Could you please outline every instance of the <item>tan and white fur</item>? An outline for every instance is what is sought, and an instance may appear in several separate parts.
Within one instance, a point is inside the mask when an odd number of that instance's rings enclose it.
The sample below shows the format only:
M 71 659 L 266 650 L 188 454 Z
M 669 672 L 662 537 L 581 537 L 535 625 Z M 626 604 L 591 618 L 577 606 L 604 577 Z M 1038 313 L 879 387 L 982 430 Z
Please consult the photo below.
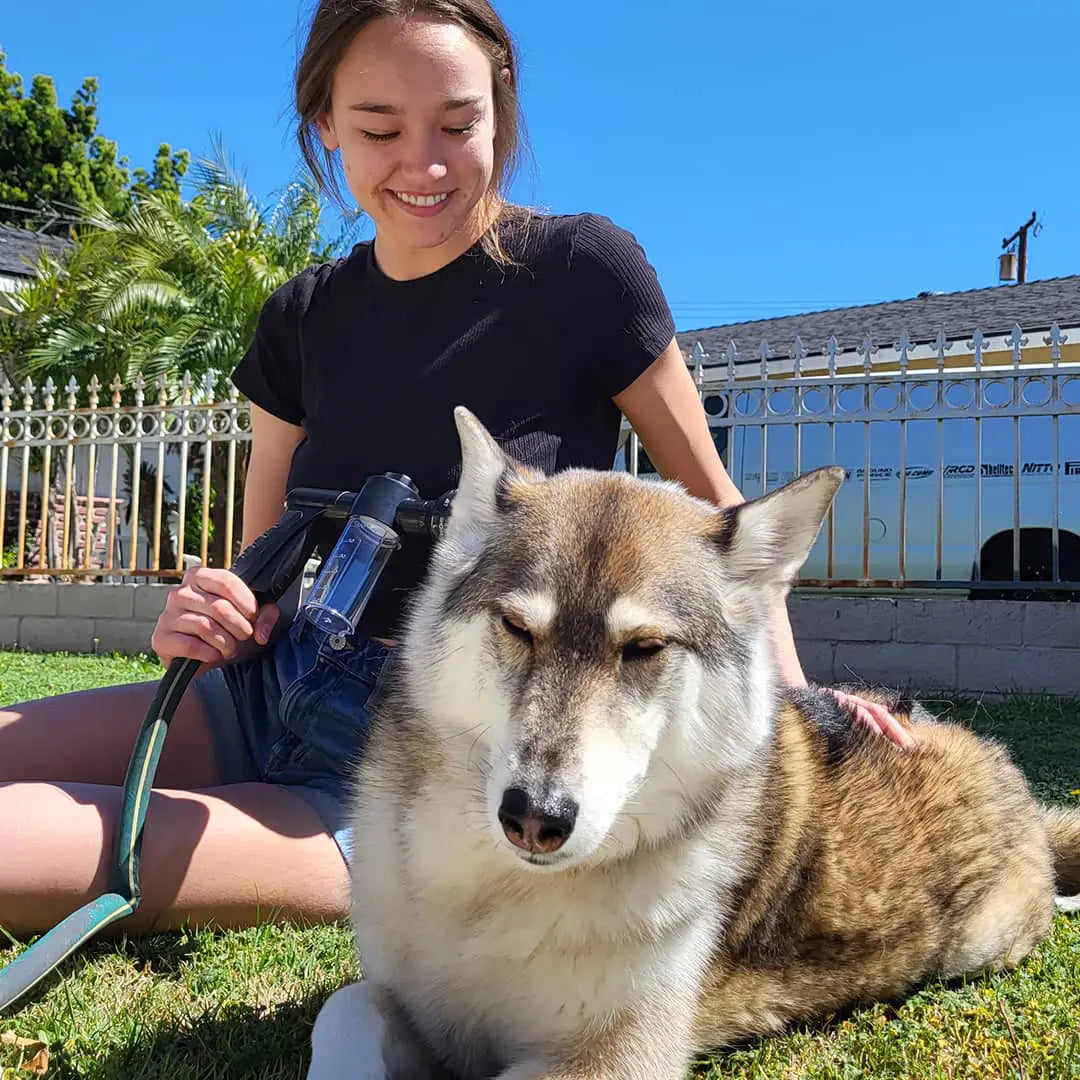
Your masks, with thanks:
M 843 474 L 820 469 L 759 500 L 721 511 L 673 485 L 575 469 L 544 478 L 509 461 L 473 415 L 456 410 L 464 466 L 450 521 L 409 617 L 395 683 L 374 726 L 357 775 L 353 928 L 364 978 L 330 996 L 314 1025 L 310 1080 L 679 1080 L 696 1054 L 852 1003 L 902 995 L 929 978 L 1016 964 L 1047 934 L 1056 892 L 1080 892 L 1080 816 L 1037 806 L 1004 750 L 893 696 L 887 702 L 909 723 L 920 747 L 910 752 L 854 727 L 824 691 L 781 691 L 770 657 L 771 619 L 813 543 Z

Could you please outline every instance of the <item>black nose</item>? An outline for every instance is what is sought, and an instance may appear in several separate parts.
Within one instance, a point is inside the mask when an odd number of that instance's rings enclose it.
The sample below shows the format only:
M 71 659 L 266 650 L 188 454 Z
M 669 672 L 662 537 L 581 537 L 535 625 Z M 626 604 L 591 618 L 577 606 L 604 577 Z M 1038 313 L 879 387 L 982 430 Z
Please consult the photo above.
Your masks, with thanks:
M 555 852 L 563 846 L 573 831 L 579 807 L 573 799 L 561 793 L 549 793 L 539 800 L 534 800 L 527 791 L 519 787 L 505 789 L 501 802 L 498 818 L 506 836 L 514 845 L 524 850 L 545 854 Z

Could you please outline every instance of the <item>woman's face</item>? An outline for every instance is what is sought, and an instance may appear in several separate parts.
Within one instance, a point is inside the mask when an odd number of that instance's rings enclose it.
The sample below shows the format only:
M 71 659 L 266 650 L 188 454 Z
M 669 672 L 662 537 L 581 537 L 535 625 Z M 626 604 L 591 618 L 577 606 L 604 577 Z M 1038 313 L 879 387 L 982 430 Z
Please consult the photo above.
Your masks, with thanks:
M 393 276 L 411 276 L 432 271 L 461 254 L 480 238 L 482 200 L 491 185 L 494 166 L 494 112 L 491 62 L 473 38 L 457 24 L 424 17 L 379 19 L 364 28 L 350 44 L 332 79 L 331 111 L 319 120 L 320 135 L 327 150 L 339 150 L 349 191 L 376 226 L 376 252 L 385 271 Z

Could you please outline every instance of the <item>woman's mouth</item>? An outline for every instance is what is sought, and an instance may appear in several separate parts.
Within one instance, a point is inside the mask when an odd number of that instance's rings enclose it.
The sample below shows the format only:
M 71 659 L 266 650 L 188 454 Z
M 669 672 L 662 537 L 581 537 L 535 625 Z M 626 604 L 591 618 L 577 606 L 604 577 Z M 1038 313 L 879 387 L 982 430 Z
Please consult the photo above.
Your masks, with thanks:
M 427 194 L 403 191 L 391 190 L 391 194 L 398 205 L 415 216 L 430 217 L 439 213 L 448 204 L 452 192 L 443 192 Z

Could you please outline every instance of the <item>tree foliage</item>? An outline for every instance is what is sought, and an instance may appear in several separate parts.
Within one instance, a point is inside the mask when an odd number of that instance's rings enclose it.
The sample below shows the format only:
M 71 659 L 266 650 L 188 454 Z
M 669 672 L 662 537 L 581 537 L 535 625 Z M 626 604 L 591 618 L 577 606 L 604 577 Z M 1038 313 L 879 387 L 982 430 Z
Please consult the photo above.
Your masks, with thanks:
M 122 217 L 99 210 L 76 232 L 73 250 L 61 259 L 43 251 L 35 278 L 8 299 L 13 314 L 0 320 L 0 359 L 13 383 L 29 375 L 39 380 L 49 374 L 61 385 L 71 377 L 83 384 L 94 374 L 105 384 L 117 375 L 127 384 L 137 375 L 228 373 L 251 342 L 261 307 L 272 291 L 313 262 L 330 257 L 335 247 L 320 237 L 321 204 L 313 184 L 291 183 L 273 207 L 262 207 L 242 179 L 228 167 L 219 148 L 214 158 L 198 163 L 194 176 L 194 195 L 188 200 L 169 188 L 148 190 Z
M 117 144 L 98 133 L 98 84 L 95 78 L 86 78 L 74 95 L 68 110 L 59 106 L 54 80 L 48 75 L 36 74 L 27 93 L 21 76 L 7 69 L 5 54 L 0 50 L 0 222 L 66 236 L 70 224 L 99 209 L 114 217 L 122 217 L 149 191 L 176 191 L 189 166 L 190 156 L 185 150 L 174 153 L 168 144 L 160 144 L 151 170 L 131 169 L 127 158 L 118 156 Z

